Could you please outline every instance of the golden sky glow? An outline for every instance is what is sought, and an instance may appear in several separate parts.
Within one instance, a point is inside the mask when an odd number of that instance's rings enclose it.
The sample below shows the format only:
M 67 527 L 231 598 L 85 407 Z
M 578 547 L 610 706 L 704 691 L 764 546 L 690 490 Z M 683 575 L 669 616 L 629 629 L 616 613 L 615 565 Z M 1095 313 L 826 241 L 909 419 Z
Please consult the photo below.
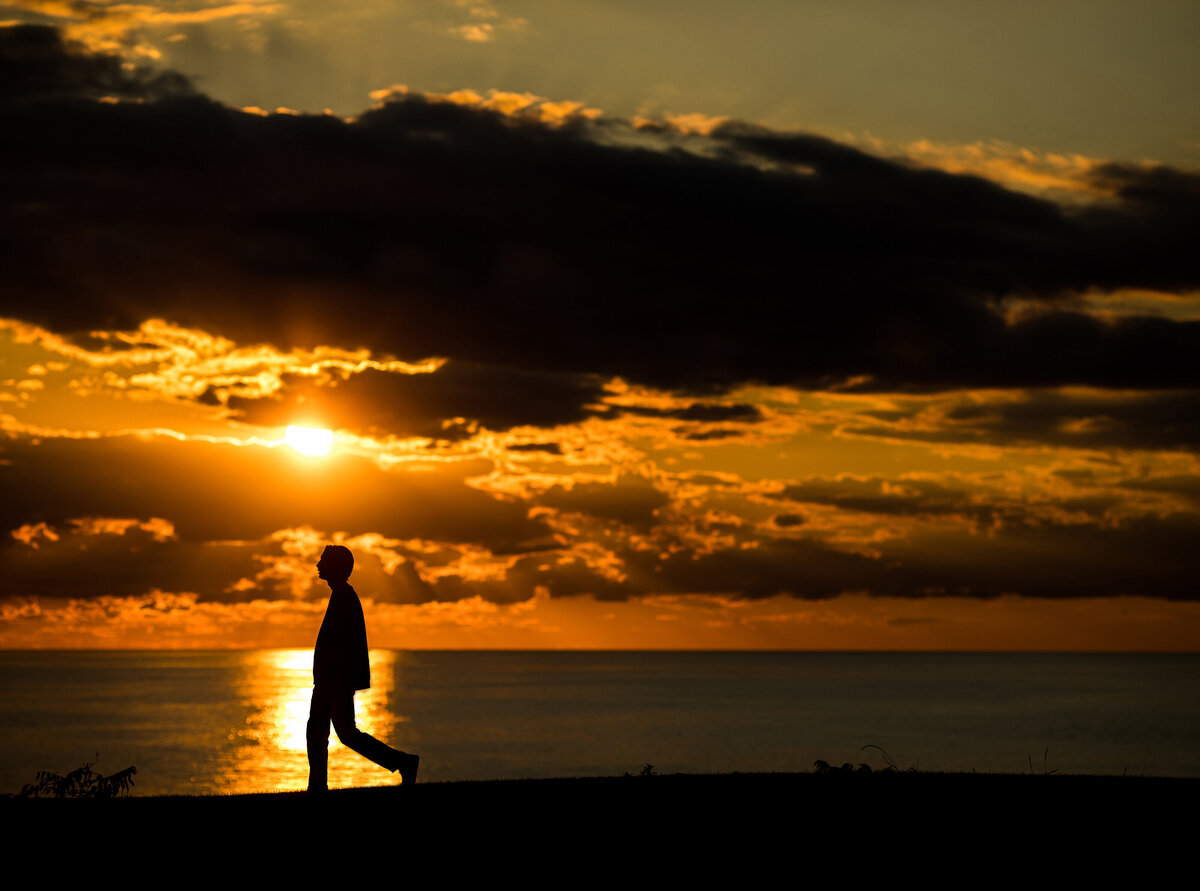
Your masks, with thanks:
M 1195 604 L 1137 597 L 1095 598 L 1078 589 L 1066 600 L 1022 597 L 1016 572 L 985 601 L 933 586 L 921 600 L 826 591 L 799 600 L 783 593 L 741 600 L 738 576 L 774 565 L 779 545 L 815 547 L 808 559 L 836 556 L 876 566 L 899 555 L 930 566 L 976 560 L 980 581 L 1028 547 L 1018 530 L 1096 533 L 1190 509 L 1188 497 L 1170 484 L 1200 473 L 1190 453 L 1071 446 L 1071 437 L 1088 438 L 1087 411 L 1056 435 L 1065 442 L 989 441 L 988 428 L 951 420 L 963 406 L 1028 406 L 1033 396 L 1022 391 L 967 391 L 925 396 L 814 393 L 785 388 L 745 388 L 709 405 L 755 405 L 762 416 L 746 421 L 679 420 L 696 401 L 614 380 L 605 384 L 597 406 L 616 413 L 549 428 L 480 429 L 453 441 L 338 433 L 345 446 L 319 466 L 302 455 L 328 454 L 331 430 L 313 444 L 299 428 L 256 427 L 200 402 L 179 403 L 180 386 L 201 378 L 275 392 L 266 376 L 312 369 L 311 352 L 292 357 L 158 324 L 139 335 L 192 345 L 183 357 L 173 350 L 81 353 L 11 323 L 3 341 L 4 419 L 12 451 L 63 443 L 60 460 L 139 475 L 139 494 L 119 502 L 136 516 L 80 515 L 63 522 L 25 522 L 10 530 L 10 561 L 36 586 L 59 568 L 64 577 L 50 595 L 10 597 L 0 619 L 0 646 L 306 647 L 324 604 L 312 567 L 325 542 L 347 543 L 357 555 L 354 582 L 368 605 L 373 645 L 402 647 L 795 648 L 834 649 L 1188 649 L 1200 622 Z M 1038 398 L 1068 399 L 1076 406 L 1144 396 L 1064 389 Z M 104 594 L 103 579 L 112 560 L 124 564 L 128 595 Z M 717 567 L 732 554 L 747 554 L 732 575 Z M 249 504 L 280 499 L 278 518 Z M 682 577 L 655 590 L 663 568 Z M 382 362 L 392 374 L 410 374 L 416 367 Z M 122 487 L 104 484 L 93 507 Z M 308 525 L 269 528 L 292 516 Z M 133 342 L 117 331 L 100 342 Z M 280 440 L 300 455 L 275 454 Z M 381 364 L 363 355 L 350 368 Z
M 298 453 L 312 457 L 323 457 L 328 455 L 332 449 L 333 436 L 330 430 L 299 425 L 289 425 L 285 432 L 285 441 Z
M 1200 639 L 1193 546 L 1200 529 L 1200 271 L 1193 247 L 1200 214 L 1193 89 L 1199 75 L 1180 8 L 1156 3 L 1134 23 L 1120 4 L 1100 3 L 1108 17 L 1044 11 L 1037 33 L 1017 66 L 959 27 L 960 5 L 933 3 L 900 15 L 888 4 L 765 4 L 744 32 L 729 33 L 717 5 L 695 4 L 687 40 L 670 13 L 622 4 L 468 2 L 365 5 L 333 18 L 326 4 L 8 0 L 0 48 L 15 74 L 0 101 L 10 133 L 3 152 L 5 296 L 0 306 L 0 647 L 310 647 L 327 592 L 312 567 L 328 542 L 351 547 L 373 646 L 436 647 L 1191 650 Z M 989 20 L 989 33 L 1032 36 L 1017 13 Z

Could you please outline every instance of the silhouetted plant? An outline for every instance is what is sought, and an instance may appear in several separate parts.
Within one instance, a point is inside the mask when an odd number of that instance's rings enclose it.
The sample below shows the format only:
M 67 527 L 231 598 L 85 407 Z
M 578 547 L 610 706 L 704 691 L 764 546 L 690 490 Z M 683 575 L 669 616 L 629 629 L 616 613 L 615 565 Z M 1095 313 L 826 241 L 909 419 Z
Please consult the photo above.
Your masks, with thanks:
M 814 762 L 814 771 L 819 774 L 834 774 L 862 772 L 870 772 L 870 766 L 861 763 L 858 770 L 855 769 L 854 765 L 848 762 L 844 763 L 840 766 L 834 766 L 823 760 L 819 759 Z
M 814 772 L 818 774 L 851 773 L 863 774 L 897 772 L 899 768 L 882 747 L 872 744 L 861 746 L 860 751 L 867 749 L 876 749 L 881 753 L 887 765 L 884 769 L 875 772 L 867 763 L 861 763 L 856 767 L 849 762 L 843 763 L 840 767 L 832 765 L 828 762 L 821 759 L 814 760 Z M 918 771 L 915 764 L 907 768 L 905 772 L 914 773 Z
M 19 797 L 91 798 L 108 799 L 129 793 L 134 783 L 133 777 L 136 773 L 136 767 L 132 766 L 106 777 L 91 770 L 99 758 L 98 753 L 95 760 L 85 763 L 82 767 L 63 776 L 49 771 L 38 771 L 35 783 L 25 784 Z
M 880 746 L 872 744 L 861 746 L 860 751 L 868 749 L 875 749 L 879 751 L 887 765 L 886 771 L 896 771 L 899 769 L 885 750 Z
M 881 772 L 897 772 L 901 770 L 880 745 L 868 744 L 860 748 L 860 751 L 867 749 L 875 749 L 879 751 L 883 757 L 887 765 Z M 914 763 L 904 770 L 904 772 L 913 773 L 918 772 L 918 765 Z
M 643 777 L 652 776 L 656 776 L 655 767 L 652 763 L 646 763 L 636 776 Z M 622 774 L 622 778 L 631 778 L 636 775 L 627 771 Z
M 1043 774 L 1041 775 L 1048 776 L 1057 772 L 1057 769 L 1053 770 L 1047 770 L 1048 747 L 1044 750 L 1043 761 Z M 1029 762 L 1031 774 L 1034 773 L 1034 769 L 1031 756 L 1027 756 Z

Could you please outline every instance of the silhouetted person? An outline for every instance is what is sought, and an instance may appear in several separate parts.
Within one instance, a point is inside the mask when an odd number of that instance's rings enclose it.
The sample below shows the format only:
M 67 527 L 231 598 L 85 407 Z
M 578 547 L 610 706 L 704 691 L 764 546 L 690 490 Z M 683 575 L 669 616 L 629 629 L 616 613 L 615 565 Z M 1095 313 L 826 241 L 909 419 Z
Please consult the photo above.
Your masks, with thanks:
M 399 771 L 405 787 L 415 782 L 419 764 L 419 756 L 398 751 L 356 728 L 354 717 L 354 695 L 357 690 L 370 688 L 370 674 L 364 616 L 358 596 L 347 580 L 353 568 L 353 558 L 349 549 L 334 544 L 326 547 L 317 565 L 318 575 L 329 584 L 331 594 L 314 650 L 314 689 L 307 728 L 307 745 L 310 770 L 308 788 L 309 793 L 327 792 L 328 739 L 331 720 L 340 742 L 390 771 Z

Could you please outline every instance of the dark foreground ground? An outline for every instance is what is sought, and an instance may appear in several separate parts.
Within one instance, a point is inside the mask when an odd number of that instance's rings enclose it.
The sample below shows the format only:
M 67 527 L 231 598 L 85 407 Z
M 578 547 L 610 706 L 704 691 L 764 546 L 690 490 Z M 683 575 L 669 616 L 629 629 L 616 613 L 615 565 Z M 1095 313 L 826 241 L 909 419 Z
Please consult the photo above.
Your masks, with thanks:
M 1166 863 L 1193 850 L 1200 779 L 1050 775 L 878 773 L 869 775 L 735 774 L 437 783 L 333 791 L 324 801 L 298 793 L 240 796 L 127 798 L 110 801 L 0 800 L 0 815 L 11 851 L 44 850 L 48 839 L 66 850 L 102 852 L 151 869 L 268 870 L 339 870 L 344 880 L 381 858 L 419 864 L 437 863 L 451 875 L 506 875 L 505 883 L 525 875 L 592 877 L 636 881 L 653 876 L 697 879 L 750 871 L 743 884 L 783 884 L 755 879 L 759 871 L 837 863 L 844 880 L 885 878 L 893 868 L 911 872 L 919 862 L 948 881 L 1000 871 L 1045 879 L 1123 874 L 1151 884 Z

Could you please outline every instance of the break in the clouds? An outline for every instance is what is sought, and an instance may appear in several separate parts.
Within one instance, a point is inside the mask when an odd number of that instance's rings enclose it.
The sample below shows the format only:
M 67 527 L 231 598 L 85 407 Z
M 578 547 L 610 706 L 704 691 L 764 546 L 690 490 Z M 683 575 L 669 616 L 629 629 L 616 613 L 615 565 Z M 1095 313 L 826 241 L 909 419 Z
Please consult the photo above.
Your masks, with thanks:
M 278 393 L 254 399 L 231 394 L 226 402 L 234 417 L 249 423 L 271 426 L 290 423 L 299 416 L 310 417 L 324 425 L 379 435 L 420 436 L 435 439 L 461 438 L 480 425 L 493 430 L 505 430 L 518 426 L 550 427 L 583 420 L 604 393 L 602 380 L 583 374 L 558 374 L 508 367 L 495 367 L 472 363 L 448 362 L 431 375 L 412 375 L 370 370 L 348 376 L 344 381 L 323 381 L 285 375 Z
M 1 594 L 105 604 L 104 628 L 149 609 L 235 618 L 316 597 L 310 564 L 329 539 L 355 548 L 360 591 L 410 617 L 433 616 L 442 605 L 473 621 L 528 629 L 550 601 L 575 600 L 592 622 L 654 602 L 716 610 L 731 629 L 740 604 L 803 604 L 862 594 L 891 599 L 1120 598 L 1195 599 L 1197 349 L 1200 345 L 1200 173 L 1156 164 L 1083 159 L 1055 164 L 1050 188 L 1043 160 L 953 164 L 932 148 L 906 156 L 724 117 L 619 118 L 524 93 L 377 89 L 377 103 L 351 118 L 239 109 L 220 103 L 183 76 L 85 49 L 48 27 L 0 27 L 4 294 L 0 332 Z M 328 459 L 301 458 L 282 443 L 291 423 L 331 428 L 336 448 Z M 503 22 L 488 3 L 453 7 L 492 40 Z M 67 4 L 86 26 L 106 21 L 87 4 Z M 70 623 L 94 609 L 77 604 L 52 621 Z M 618 640 L 573 629 L 565 640 Z

